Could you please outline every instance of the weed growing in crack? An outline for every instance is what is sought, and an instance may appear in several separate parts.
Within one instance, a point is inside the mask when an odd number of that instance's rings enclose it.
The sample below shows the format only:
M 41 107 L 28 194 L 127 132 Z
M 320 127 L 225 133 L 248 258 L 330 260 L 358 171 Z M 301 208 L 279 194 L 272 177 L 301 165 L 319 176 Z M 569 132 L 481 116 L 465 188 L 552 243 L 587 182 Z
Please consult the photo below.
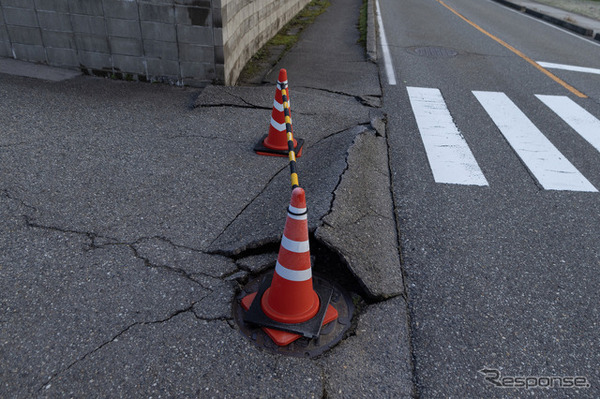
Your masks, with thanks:
M 368 0 L 363 0 L 361 5 L 358 24 L 358 28 L 360 36 L 359 35 L 358 43 L 362 45 L 363 48 L 366 49 L 367 39 L 367 22 L 368 22 L 367 18 Z

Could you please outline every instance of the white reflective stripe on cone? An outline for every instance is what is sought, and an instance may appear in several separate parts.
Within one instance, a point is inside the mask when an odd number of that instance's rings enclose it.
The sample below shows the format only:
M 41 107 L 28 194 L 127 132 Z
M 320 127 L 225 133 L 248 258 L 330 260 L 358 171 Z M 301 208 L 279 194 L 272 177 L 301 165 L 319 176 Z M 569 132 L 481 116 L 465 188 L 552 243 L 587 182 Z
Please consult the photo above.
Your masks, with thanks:
M 281 131 L 285 131 L 286 129 L 286 125 L 285 123 L 281 124 L 277 122 L 272 118 L 271 119 L 271 124 L 276 130 Z
M 275 270 L 278 275 L 283 278 L 290 281 L 295 281 L 297 282 L 306 281 L 312 278 L 312 274 L 311 269 L 299 270 L 292 270 L 287 268 L 283 266 L 277 261 Z
M 307 216 L 306 214 L 300 215 L 295 215 L 288 212 L 287 216 L 292 219 L 297 220 L 307 220 Z
M 278 111 L 281 112 L 285 111 L 284 110 L 283 104 L 278 102 L 274 99 L 273 103 L 273 107 Z
M 281 242 L 281 246 L 287 250 L 291 252 L 298 253 L 304 253 L 309 251 L 309 241 L 296 241 L 289 239 L 284 235 L 282 238 Z
M 289 204 L 288 211 L 294 214 L 298 214 L 298 215 L 302 214 L 306 214 L 307 210 L 307 208 L 297 208 Z
M 294 207 L 291 205 L 289 205 L 288 212 L 287 214 L 289 218 L 296 220 L 307 220 L 307 208 L 298 208 Z
M 276 110 L 280 112 L 284 112 L 284 108 L 283 103 L 280 103 L 278 102 L 274 99 L 273 105 Z M 291 102 L 288 98 L 287 104 L 288 102 L 288 108 L 291 108 Z

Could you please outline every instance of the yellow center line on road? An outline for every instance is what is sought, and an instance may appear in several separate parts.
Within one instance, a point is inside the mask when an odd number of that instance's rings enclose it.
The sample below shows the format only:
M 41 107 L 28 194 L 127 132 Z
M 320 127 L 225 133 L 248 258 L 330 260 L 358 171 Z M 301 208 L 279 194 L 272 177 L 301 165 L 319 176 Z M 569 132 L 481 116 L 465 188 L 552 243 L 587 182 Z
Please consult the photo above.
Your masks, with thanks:
M 564 81 L 556 76 L 520 51 L 518 50 L 501 39 L 488 32 L 464 16 L 441 0 L 437 0 L 438 2 L 460 18 L 482 33 L 494 40 L 526 61 L 532 65 L 537 69 L 578 97 L 583 98 L 588 98 L 586 95 Z

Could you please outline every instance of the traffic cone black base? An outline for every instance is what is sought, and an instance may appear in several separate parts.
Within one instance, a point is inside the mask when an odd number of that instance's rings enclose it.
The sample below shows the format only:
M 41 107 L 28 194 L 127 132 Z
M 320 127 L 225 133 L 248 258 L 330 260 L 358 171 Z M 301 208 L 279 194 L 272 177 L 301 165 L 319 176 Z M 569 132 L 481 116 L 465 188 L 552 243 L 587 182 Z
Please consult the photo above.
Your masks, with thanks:
M 314 338 L 319 337 L 322 327 L 338 319 L 338 312 L 330 303 L 333 288 L 323 279 L 314 289 L 319 297 L 319 309 L 316 315 L 311 319 L 302 323 L 288 324 L 275 321 L 265 315 L 260 305 L 262 297 L 269 286 L 271 276 L 263 279 L 259 287 L 258 292 L 252 293 L 241 299 L 241 304 L 246 312 L 243 317 L 245 322 L 261 326 L 264 332 L 279 346 L 287 346 L 301 337 Z M 328 298 L 324 301 L 320 298 Z
M 325 282 L 333 288 L 333 293 L 318 337 L 313 339 L 307 338 L 299 334 L 267 327 L 261 327 L 245 321 L 247 312 L 254 302 L 261 303 L 255 300 L 260 286 L 264 279 L 271 280 L 274 272 L 270 272 L 261 277 L 253 279 L 246 284 L 233 303 L 233 316 L 241 334 L 260 349 L 279 355 L 307 358 L 314 358 L 330 349 L 343 339 L 347 331 L 351 327 L 354 304 L 353 296 L 338 284 L 317 275 L 313 275 L 313 285 L 315 289 Z
M 264 142 L 268 135 L 264 135 L 256 145 L 255 144 L 254 150 L 257 154 L 261 155 L 270 156 L 284 157 L 288 157 L 288 149 L 284 150 L 272 149 L 264 146 Z M 297 158 L 301 157 L 304 143 L 304 139 L 300 138 L 295 138 L 297 143 L 294 149 Z
M 264 312 L 261 305 L 261 301 L 265 291 L 269 288 L 270 280 L 264 279 L 259 287 L 259 291 L 252 297 L 251 303 L 244 318 L 244 321 L 258 325 L 262 327 L 272 328 L 296 334 L 309 338 L 314 338 L 318 337 L 322 326 L 325 322 L 325 317 L 331 299 L 332 291 L 332 287 L 327 284 L 321 284 L 313 288 L 319 298 L 319 309 L 314 317 L 305 322 L 291 324 L 279 322 L 271 319 Z

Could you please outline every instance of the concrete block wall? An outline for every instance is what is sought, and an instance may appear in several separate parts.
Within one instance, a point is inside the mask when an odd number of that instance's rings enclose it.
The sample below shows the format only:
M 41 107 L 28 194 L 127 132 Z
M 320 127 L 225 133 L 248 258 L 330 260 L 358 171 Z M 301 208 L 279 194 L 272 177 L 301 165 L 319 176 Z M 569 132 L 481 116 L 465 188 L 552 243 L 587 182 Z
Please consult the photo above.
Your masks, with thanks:
M 177 84 L 203 85 L 210 82 L 235 83 L 244 65 L 258 49 L 301 9 L 307 4 L 310 0 L 0 0 L 0 56 L 74 69 L 80 69 L 88 73 L 154 81 L 166 81 Z

